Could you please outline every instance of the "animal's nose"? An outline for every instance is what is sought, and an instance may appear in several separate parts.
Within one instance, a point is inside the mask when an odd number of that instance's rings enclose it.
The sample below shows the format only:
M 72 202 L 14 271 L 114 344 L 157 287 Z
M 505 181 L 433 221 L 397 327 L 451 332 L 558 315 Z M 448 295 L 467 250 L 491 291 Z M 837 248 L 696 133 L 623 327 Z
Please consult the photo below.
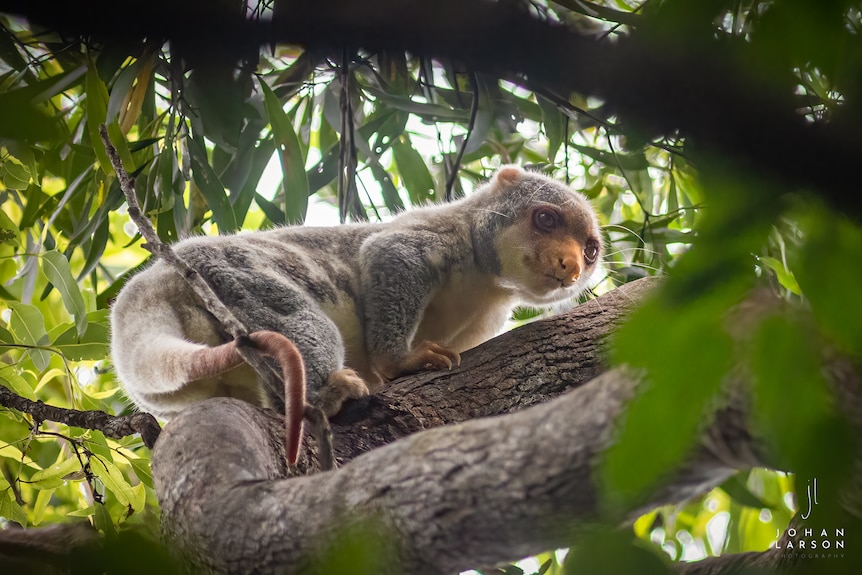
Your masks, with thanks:
M 559 273 L 558 277 L 565 285 L 570 285 L 580 278 L 581 271 L 581 267 L 580 263 L 574 255 L 568 255 L 559 258 Z

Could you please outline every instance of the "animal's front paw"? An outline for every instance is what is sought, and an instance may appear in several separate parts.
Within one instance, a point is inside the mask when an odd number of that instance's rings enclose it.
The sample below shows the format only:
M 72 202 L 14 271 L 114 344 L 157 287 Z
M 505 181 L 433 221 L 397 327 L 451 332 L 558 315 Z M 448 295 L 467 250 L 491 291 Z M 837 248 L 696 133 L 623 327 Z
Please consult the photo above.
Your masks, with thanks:
M 343 403 L 347 399 L 357 399 L 370 395 L 369 389 L 365 381 L 352 369 L 342 369 L 332 372 L 329 376 L 326 385 L 320 393 L 319 406 L 328 417 L 332 417 L 339 412 Z
M 374 371 L 382 377 L 384 381 L 391 381 L 399 377 L 425 370 L 449 370 L 460 365 L 460 354 L 455 350 L 438 343 L 430 341 L 423 341 L 401 359 L 379 359 L 373 363 Z
M 405 367 L 411 371 L 404 371 L 406 373 L 423 370 L 449 370 L 460 365 L 460 355 L 457 351 L 437 343 L 429 341 L 422 341 L 414 350 L 410 352 L 405 360 Z

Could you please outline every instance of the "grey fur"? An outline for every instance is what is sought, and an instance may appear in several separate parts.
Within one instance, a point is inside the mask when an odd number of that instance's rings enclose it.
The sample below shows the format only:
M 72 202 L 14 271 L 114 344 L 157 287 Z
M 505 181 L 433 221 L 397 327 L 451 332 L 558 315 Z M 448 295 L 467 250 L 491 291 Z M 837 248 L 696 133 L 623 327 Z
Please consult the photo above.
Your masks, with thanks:
M 328 228 L 290 227 L 231 236 L 190 238 L 175 245 L 176 253 L 196 270 L 250 331 L 270 330 L 282 333 L 296 344 L 305 359 L 309 401 L 314 404 L 335 373 L 347 366 L 358 371 L 372 392 L 386 380 L 376 365 L 385 360 L 396 366 L 422 343 L 416 337 L 433 333 L 441 345 L 457 353 L 495 334 L 513 306 L 521 302 L 546 303 L 575 295 L 584 289 L 595 266 L 589 264 L 571 288 L 540 288 L 523 285 L 519 246 L 506 246 L 513 253 L 500 254 L 501 233 L 528 217 L 533 206 L 547 204 L 564 208 L 568 235 L 583 245 L 590 238 L 600 238 L 595 214 L 583 196 L 550 179 L 509 166 L 469 197 L 450 204 L 414 209 L 385 224 L 355 224 Z M 112 352 L 119 377 L 127 393 L 139 407 L 168 418 L 193 401 L 216 395 L 236 396 L 253 402 L 262 399 L 247 372 L 229 372 L 196 382 L 186 381 L 184 367 L 194 350 L 228 341 L 217 320 L 207 313 L 174 270 L 159 261 L 133 279 L 121 293 L 112 311 Z M 268 402 L 280 407 L 283 398 L 270 396 Z M 504 272 L 513 265 L 518 273 L 508 278 Z M 429 305 L 439 317 L 430 317 Z

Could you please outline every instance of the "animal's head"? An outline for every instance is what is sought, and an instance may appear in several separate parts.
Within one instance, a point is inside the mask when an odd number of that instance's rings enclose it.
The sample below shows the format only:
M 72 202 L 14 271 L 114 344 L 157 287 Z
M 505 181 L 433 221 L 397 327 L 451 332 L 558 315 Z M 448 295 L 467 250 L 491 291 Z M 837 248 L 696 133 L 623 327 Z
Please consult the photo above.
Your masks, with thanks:
M 480 216 L 483 226 L 493 230 L 491 236 L 497 257 L 496 268 L 501 284 L 514 290 L 527 302 L 539 305 L 574 297 L 586 289 L 590 278 L 596 269 L 602 253 L 602 242 L 598 222 L 593 208 L 584 196 L 561 183 L 539 174 L 528 172 L 516 166 L 505 166 L 476 194 L 483 196 L 481 210 L 488 210 Z

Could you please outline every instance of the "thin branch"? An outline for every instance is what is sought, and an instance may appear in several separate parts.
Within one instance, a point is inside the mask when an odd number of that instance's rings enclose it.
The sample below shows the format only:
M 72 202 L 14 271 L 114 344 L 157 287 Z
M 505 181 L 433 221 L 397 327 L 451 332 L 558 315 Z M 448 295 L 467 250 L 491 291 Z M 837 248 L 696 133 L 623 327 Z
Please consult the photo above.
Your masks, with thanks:
M 32 401 L 17 395 L 5 387 L 0 386 L 0 405 L 31 415 L 37 423 L 44 421 L 53 421 L 80 428 L 97 430 L 114 439 L 119 439 L 136 433 L 140 434 L 146 446 L 152 448 L 159 436 L 161 429 L 155 418 L 147 413 L 138 413 L 126 416 L 113 416 L 101 411 L 93 410 L 85 411 L 55 407 L 39 401 Z
M 105 125 L 101 124 L 99 129 L 102 140 L 112 165 L 117 174 L 120 186 L 126 198 L 129 215 L 146 241 L 143 247 L 158 257 L 162 258 L 177 270 L 203 302 L 206 309 L 218 319 L 229 334 L 235 338 L 247 335 L 247 330 L 223 303 L 198 273 L 176 255 L 171 246 L 161 241 L 149 219 L 141 212 L 135 191 L 135 184 L 124 168 L 116 148 L 112 144 Z
M 129 215 L 146 241 L 143 246 L 156 256 L 162 258 L 177 270 L 194 292 L 201 299 L 204 306 L 221 324 L 230 335 L 236 339 L 248 336 L 248 330 L 225 305 L 200 275 L 179 257 L 169 245 L 162 242 L 156 233 L 150 221 L 141 212 L 137 199 L 134 181 L 127 173 L 116 149 L 111 142 L 105 125 L 101 124 L 99 129 L 102 140 L 112 165 L 117 174 L 121 188 L 127 200 Z M 266 364 L 261 355 L 250 346 L 238 345 L 237 352 L 249 364 L 262 379 L 267 387 L 273 389 L 281 389 L 283 385 L 279 375 Z
M 121 188 L 127 200 L 130 216 L 147 242 L 144 247 L 170 264 L 184 279 L 188 285 L 201 300 L 206 310 L 219 321 L 224 329 L 242 345 L 237 345 L 236 350 L 242 359 L 252 367 L 267 389 L 274 391 L 278 396 L 282 396 L 285 384 L 280 374 L 264 361 L 263 357 L 252 345 L 243 343 L 248 341 L 248 330 L 227 307 L 199 274 L 178 256 L 170 246 L 159 239 L 149 219 L 145 217 L 140 210 L 135 192 L 134 183 L 124 168 L 116 148 L 112 144 L 105 124 L 101 124 L 99 128 L 102 140 L 112 165 L 117 173 Z M 324 415 L 320 415 L 311 419 L 311 427 L 321 446 L 321 461 L 328 462 L 334 459 L 328 439 L 330 431 Z
M 461 162 L 469 139 L 473 132 L 478 110 L 479 89 L 475 71 L 469 74 L 470 83 L 473 94 L 471 105 L 471 110 L 465 138 L 459 149 L 446 185 L 446 200 L 451 202 L 453 188 L 460 169 Z

